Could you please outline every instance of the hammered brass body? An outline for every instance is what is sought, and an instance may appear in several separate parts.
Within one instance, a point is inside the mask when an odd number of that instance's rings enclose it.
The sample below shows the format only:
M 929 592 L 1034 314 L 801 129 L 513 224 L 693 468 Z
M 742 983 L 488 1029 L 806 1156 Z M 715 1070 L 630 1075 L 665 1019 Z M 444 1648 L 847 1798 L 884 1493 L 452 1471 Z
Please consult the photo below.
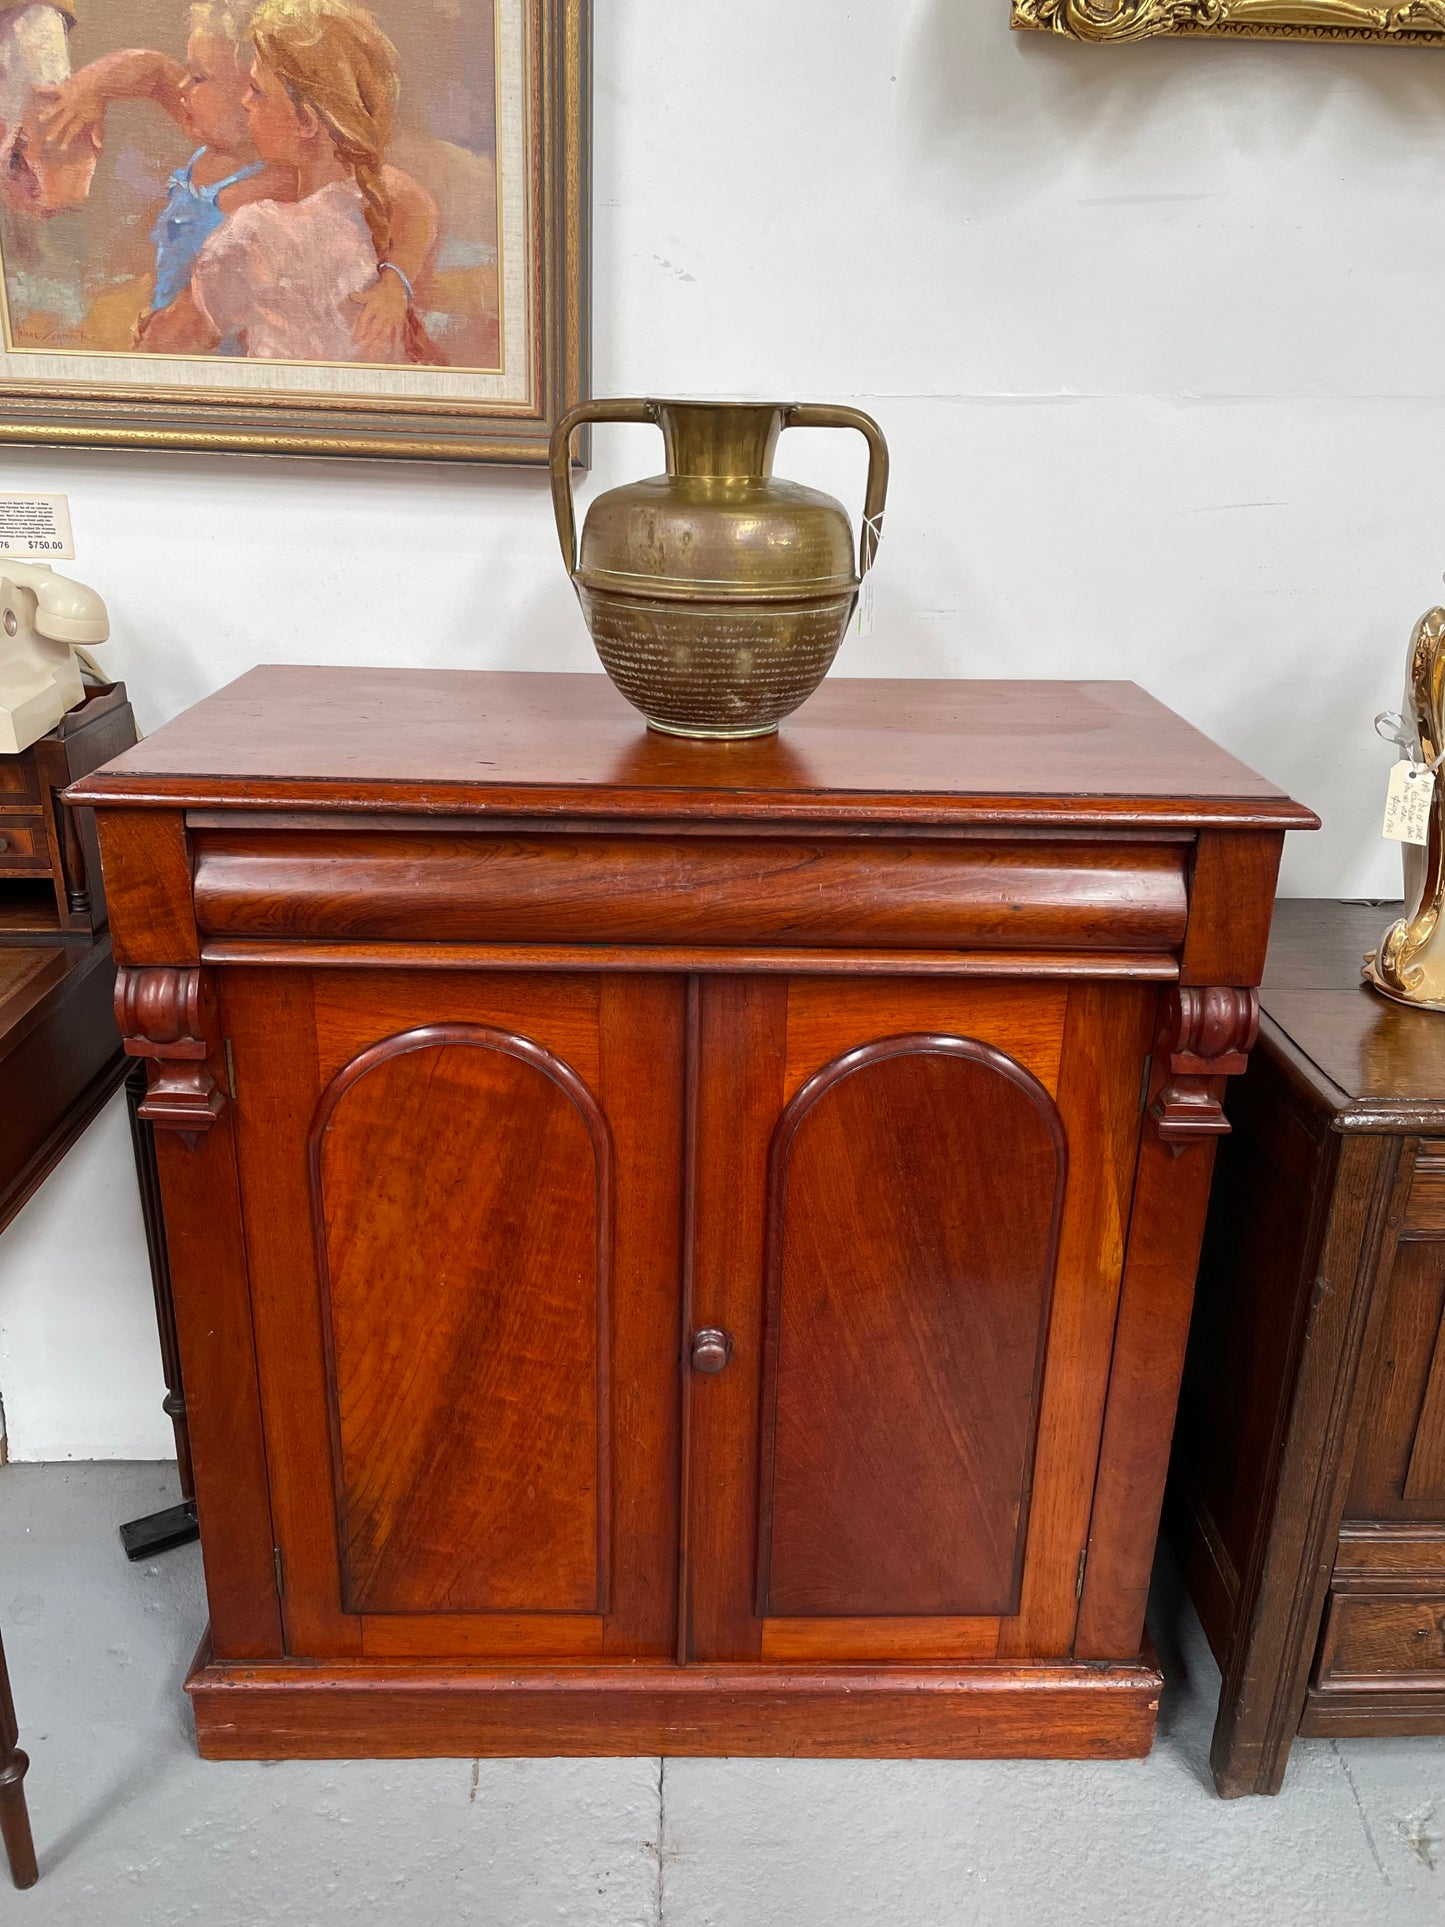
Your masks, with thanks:
M 562 546 L 594 644 L 611 679 L 654 729 L 681 735 L 730 739 L 767 734 L 812 694 L 831 666 L 849 624 L 881 527 L 888 475 L 887 445 L 872 418 L 848 408 L 639 400 L 585 403 L 560 422 L 552 446 L 553 492 Z M 853 530 L 843 505 L 824 493 L 772 476 L 773 456 L 784 427 L 855 427 L 870 443 L 870 467 L 862 540 L 855 558 Z M 668 472 L 606 492 L 591 505 L 577 550 L 570 453 L 572 431 L 586 421 L 649 422 L 663 432 Z

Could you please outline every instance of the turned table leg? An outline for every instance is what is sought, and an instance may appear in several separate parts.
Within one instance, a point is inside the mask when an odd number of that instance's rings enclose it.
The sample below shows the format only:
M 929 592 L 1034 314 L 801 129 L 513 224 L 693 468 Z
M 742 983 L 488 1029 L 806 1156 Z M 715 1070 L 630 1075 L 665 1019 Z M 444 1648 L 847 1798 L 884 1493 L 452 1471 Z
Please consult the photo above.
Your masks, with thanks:
M 29 1763 L 26 1754 L 19 1749 L 17 1725 L 3 1648 L 0 1643 L 0 1835 L 3 1839 L 14 1884 L 21 1889 L 32 1887 L 38 1879 L 38 1870 L 23 1786 Z

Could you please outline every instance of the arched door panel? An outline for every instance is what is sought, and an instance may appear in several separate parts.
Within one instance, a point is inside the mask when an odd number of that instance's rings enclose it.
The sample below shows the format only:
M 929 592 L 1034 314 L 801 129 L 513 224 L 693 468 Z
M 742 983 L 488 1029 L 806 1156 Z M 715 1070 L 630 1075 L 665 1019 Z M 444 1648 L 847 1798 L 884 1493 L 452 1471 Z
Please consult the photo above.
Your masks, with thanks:
M 248 1253 L 286 1647 L 296 1656 L 555 1661 L 664 1656 L 675 1650 L 679 1424 L 676 1331 L 682 1188 L 685 988 L 680 979 L 324 969 L 233 973 L 222 989 L 237 1070 L 236 1130 L 242 1188 L 260 1202 L 248 1212 Z
M 1017 1611 L 1045 1334 L 1054 1277 L 1066 1166 L 1063 1129 L 1052 1097 L 1035 1077 L 998 1049 L 973 1039 L 915 1033 L 870 1043 L 826 1065 L 798 1093 L 779 1124 L 771 1155 L 758 1611 L 766 1616 L 1003 1616 Z
M 518 1034 L 475 1025 L 426 1026 L 382 1041 L 351 1061 L 324 1092 L 310 1138 L 312 1210 L 322 1288 L 344 1610 L 359 1613 L 490 1612 L 606 1612 L 610 1508 L 607 1325 L 611 1181 L 610 1133 L 594 1098 L 569 1065 Z
M 1155 1014 L 1152 986 L 1104 982 L 1015 984 L 915 978 L 865 981 L 814 977 L 703 986 L 697 1026 L 700 1064 L 690 1324 L 725 1328 L 733 1342 L 728 1366 L 713 1378 L 692 1374 L 685 1408 L 689 1442 L 686 1657 L 697 1661 L 797 1664 L 974 1663 L 1072 1654 L 1140 1130 L 1140 1083 Z

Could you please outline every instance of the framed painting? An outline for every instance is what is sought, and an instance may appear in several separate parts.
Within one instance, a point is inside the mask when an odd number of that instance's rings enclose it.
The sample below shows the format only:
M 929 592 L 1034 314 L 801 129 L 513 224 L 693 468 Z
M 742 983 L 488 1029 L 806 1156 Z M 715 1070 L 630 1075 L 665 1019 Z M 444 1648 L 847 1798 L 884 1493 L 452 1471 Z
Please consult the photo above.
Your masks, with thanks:
M 553 423 L 587 392 L 589 319 L 590 0 L 99 0 L 0 0 L 0 441 L 334 456 L 544 462 Z
M 1124 42 L 1160 36 L 1228 35 L 1272 39 L 1303 39 L 1445 46 L 1445 0 L 1404 0 L 1404 4 L 1374 5 L 1358 0 L 1012 0 L 1012 23 L 1015 28 L 1048 31 L 1079 41 Z

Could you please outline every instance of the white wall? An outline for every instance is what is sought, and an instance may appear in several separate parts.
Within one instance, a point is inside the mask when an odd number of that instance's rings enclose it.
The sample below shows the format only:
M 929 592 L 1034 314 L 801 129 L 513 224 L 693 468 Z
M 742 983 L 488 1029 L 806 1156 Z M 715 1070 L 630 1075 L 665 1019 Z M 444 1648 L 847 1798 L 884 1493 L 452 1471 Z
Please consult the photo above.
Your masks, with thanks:
M 1438 348 L 1445 281 L 1445 52 L 1185 42 L 1104 51 L 1006 32 L 1007 0 L 734 0 L 720 8 L 657 0 L 596 0 L 595 390 L 855 400 L 881 418 L 896 467 L 872 638 L 847 646 L 838 674 L 1131 676 L 1323 814 L 1323 834 L 1294 840 L 1284 880 L 1290 894 L 1391 894 L 1399 865 L 1377 836 L 1388 755 L 1370 730 L 1374 711 L 1396 702 L 1409 625 L 1439 594 L 1445 559 L 1445 383 Z M 258 660 L 587 669 L 595 662 L 562 572 L 541 477 L 472 470 L 7 451 L 0 484 L 70 493 L 84 575 L 109 597 L 116 639 L 107 657 L 150 728 Z M 108 1115 L 0 1245 L 0 1381 L 16 1457 L 159 1455 L 167 1448 L 137 1215 L 126 1191 L 124 1125 Z M 794 435 L 783 444 L 785 469 L 858 500 L 863 460 L 845 438 Z M 603 431 L 596 484 L 656 467 L 650 431 Z

